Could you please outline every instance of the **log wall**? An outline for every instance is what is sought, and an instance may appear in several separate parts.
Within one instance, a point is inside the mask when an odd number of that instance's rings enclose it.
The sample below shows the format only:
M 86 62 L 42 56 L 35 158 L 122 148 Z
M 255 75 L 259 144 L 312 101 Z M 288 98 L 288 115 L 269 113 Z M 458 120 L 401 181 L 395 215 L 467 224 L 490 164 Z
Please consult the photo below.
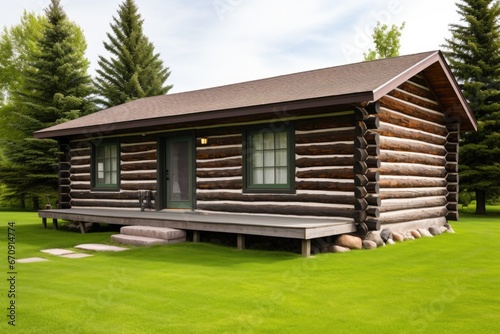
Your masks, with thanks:
M 295 193 L 289 194 L 254 193 L 243 193 L 243 129 L 237 127 L 198 131 L 196 156 L 197 178 L 197 210 L 277 214 L 292 215 L 331 216 L 354 218 L 354 175 L 352 170 L 354 147 L 354 114 L 295 121 L 294 125 L 295 129 L 295 156 L 296 160 L 295 173 Z M 207 137 L 208 145 L 200 145 L 200 137 Z
M 140 208 L 139 199 L 139 193 L 146 191 L 151 191 L 153 208 L 156 193 L 157 173 L 157 143 L 155 138 L 139 137 L 128 137 L 120 141 L 120 190 L 101 191 L 91 191 L 91 144 L 87 142 L 78 142 L 70 143 L 70 177 L 69 192 L 70 204 L 72 208 L 104 207 L 109 208 Z
M 380 125 L 377 131 L 380 137 L 380 167 L 378 171 L 381 177 L 379 182 L 381 203 L 378 220 L 379 224 L 389 224 L 446 217 L 448 213 L 449 189 L 450 189 L 448 176 L 450 164 L 447 146 L 450 126 L 447 127 L 447 123 L 445 115 L 423 77 L 417 75 L 394 90 L 380 100 L 380 111 L 379 115 Z

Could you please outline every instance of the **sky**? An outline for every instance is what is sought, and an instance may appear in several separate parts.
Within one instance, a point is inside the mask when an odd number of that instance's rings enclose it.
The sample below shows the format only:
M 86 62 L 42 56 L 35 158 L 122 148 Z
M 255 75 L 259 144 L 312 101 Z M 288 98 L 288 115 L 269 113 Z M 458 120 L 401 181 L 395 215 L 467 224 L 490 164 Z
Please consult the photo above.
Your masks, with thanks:
M 371 34 L 377 22 L 400 25 L 405 21 L 405 27 L 402 33 L 400 51 L 401 55 L 441 49 L 445 38 L 450 37 L 449 24 L 458 23 L 460 18 L 456 11 L 455 0 L 357 0 L 343 1 L 321 0 L 135 0 L 144 21 L 143 27 L 144 33 L 155 46 L 155 50 L 172 73 L 166 82 L 173 85 L 170 93 L 200 89 L 362 61 L 364 52 L 373 47 Z M 98 55 L 109 57 L 103 46 L 107 33 L 111 32 L 110 24 L 117 13 L 121 0 L 60 0 L 69 19 L 82 28 L 88 45 L 86 55 L 91 64 L 89 74 L 94 76 L 96 72 Z M 18 24 L 24 10 L 42 15 L 50 0 L 0 0 L 0 27 Z

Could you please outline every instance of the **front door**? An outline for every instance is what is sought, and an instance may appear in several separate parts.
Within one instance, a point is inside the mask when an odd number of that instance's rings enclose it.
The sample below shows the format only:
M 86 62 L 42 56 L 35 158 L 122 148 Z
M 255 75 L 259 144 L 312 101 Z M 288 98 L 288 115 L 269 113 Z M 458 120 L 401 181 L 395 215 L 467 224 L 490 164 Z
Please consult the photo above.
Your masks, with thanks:
M 189 136 L 171 137 L 166 139 L 165 146 L 166 151 L 165 176 L 166 207 L 177 209 L 189 209 L 193 208 L 193 199 L 194 193 L 193 186 L 194 156 L 193 158 L 194 142 L 193 137 Z

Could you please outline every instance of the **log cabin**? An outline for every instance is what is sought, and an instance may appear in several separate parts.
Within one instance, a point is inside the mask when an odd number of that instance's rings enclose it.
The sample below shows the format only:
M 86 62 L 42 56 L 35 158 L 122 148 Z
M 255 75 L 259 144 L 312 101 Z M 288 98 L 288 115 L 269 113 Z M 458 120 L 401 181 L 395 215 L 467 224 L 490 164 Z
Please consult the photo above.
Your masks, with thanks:
M 460 132 L 477 130 L 477 123 L 441 51 L 428 52 L 327 68 L 212 88 L 139 99 L 36 132 L 35 138 L 56 138 L 60 147 L 58 209 L 40 211 L 40 217 L 88 222 L 104 222 L 112 224 L 139 224 L 180 228 L 193 231 L 195 241 L 200 231 L 214 231 L 238 234 L 238 247 L 244 245 L 244 235 L 252 234 L 302 239 L 302 254 L 309 255 L 311 239 L 346 233 L 365 233 L 387 225 L 396 230 L 444 225 L 448 220 L 458 220 L 458 157 Z

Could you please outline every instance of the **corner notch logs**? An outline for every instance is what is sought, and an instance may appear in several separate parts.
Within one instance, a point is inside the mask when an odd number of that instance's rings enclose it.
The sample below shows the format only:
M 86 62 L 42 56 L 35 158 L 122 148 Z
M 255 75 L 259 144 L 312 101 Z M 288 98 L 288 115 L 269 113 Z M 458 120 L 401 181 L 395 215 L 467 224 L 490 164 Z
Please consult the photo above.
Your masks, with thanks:
M 449 122 L 446 126 L 448 131 L 446 147 L 447 152 L 446 157 L 446 169 L 447 173 L 446 177 L 447 185 L 447 199 L 448 203 L 447 208 L 448 212 L 446 216 L 447 220 L 458 220 L 459 216 L 459 207 L 458 198 L 459 190 L 458 161 L 460 130 L 460 124 L 457 122 Z
M 355 197 L 355 220 L 359 233 L 364 234 L 371 230 L 380 230 L 380 225 L 379 219 L 381 202 L 379 194 L 379 181 L 380 177 L 378 169 L 381 165 L 380 158 L 380 136 L 376 131 L 380 126 L 380 121 L 379 117 L 380 109 L 380 105 L 377 101 L 362 107 L 355 107 L 355 118 L 356 122 L 355 131 L 355 148 L 353 169 L 354 173 L 355 189 L 354 193 Z

